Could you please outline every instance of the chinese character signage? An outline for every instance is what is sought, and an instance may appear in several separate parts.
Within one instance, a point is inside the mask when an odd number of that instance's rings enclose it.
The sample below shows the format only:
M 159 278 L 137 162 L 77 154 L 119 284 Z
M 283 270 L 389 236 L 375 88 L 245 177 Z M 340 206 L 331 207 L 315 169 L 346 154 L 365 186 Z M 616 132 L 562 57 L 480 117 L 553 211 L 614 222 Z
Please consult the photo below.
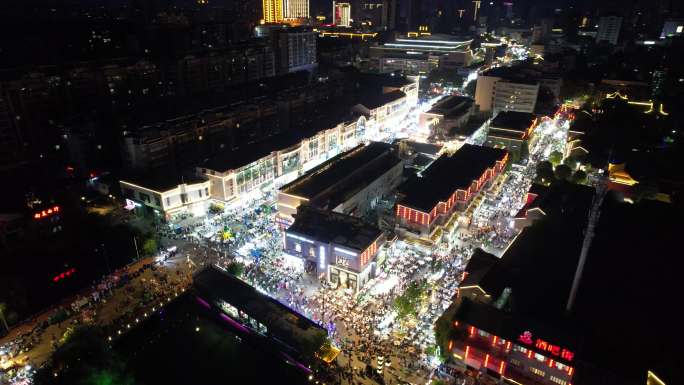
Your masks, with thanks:
M 538 338 L 534 338 L 532 333 L 529 331 L 525 331 L 518 337 L 518 341 L 528 345 L 534 346 L 536 349 L 548 352 L 552 355 L 563 359 L 567 361 L 572 361 L 574 357 L 574 353 L 568 350 L 557 345 L 550 344 L 550 343 L 542 339 Z

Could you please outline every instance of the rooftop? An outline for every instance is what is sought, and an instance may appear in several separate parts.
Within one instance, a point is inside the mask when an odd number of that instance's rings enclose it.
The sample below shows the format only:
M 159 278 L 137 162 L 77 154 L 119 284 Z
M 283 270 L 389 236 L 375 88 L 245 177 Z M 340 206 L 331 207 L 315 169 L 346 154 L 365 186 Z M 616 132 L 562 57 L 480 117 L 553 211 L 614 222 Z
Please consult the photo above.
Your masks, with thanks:
M 667 383 L 681 383 L 677 369 L 678 344 L 671 336 L 679 330 L 679 321 L 668 315 L 676 303 L 677 274 L 671 267 L 671 245 L 676 244 L 682 227 L 673 206 L 655 201 L 644 200 L 634 205 L 626 204 L 610 195 L 605 198 L 574 306 L 568 314 L 565 309 L 580 254 L 588 215 L 594 195 L 593 188 L 561 182 L 548 188 L 536 187 L 538 196 L 530 205 L 542 209 L 546 215 L 522 231 L 498 262 L 490 264 L 491 258 L 474 255 L 466 270 L 472 273 L 466 278 L 468 285 L 478 285 L 489 294 L 498 307 L 483 303 L 468 303 L 457 312 L 462 318 L 502 337 L 514 337 L 523 330 L 529 330 L 552 343 L 568 346 L 575 350 L 577 360 L 591 364 L 576 363 L 577 372 L 573 382 L 588 384 L 642 384 L 648 370 L 653 370 Z M 505 301 L 496 301 L 507 291 Z M 596 370 L 606 371 L 607 375 L 597 375 Z M 648 254 L 648 261 L 642 259 Z
M 293 233 L 308 236 L 322 242 L 329 243 L 333 243 L 356 250 L 362 251 L 369 247 L 372 243 L 382 235 L 382 231 L 378 228 L 365 222 L 360 218 L 325 210 L 318 209 L 308 206 L 299 206 L 296 216 L 295 221 L 287 230 L 288 233 Z
M 490 124 L 490 134 L 499 135 L 506 135 L 521 139 L 525 138 L 528 134 L 528 130 L 534 123 L 536 118 L 534 114 L 530 113 L 514 111 L 500 111 Z
M 450 156 L 444 154 L 434 162 L 423 172 L 423 176 L 410 185 L 404 192 L 405 197 L 399 204 L 420 210 L 427 213 L 434 208 L 438 202 L 445 202 L 455 191 L 460 189 L 465 190 L 489 168 L 495 167 L 497 161 L 501 160 L 507 155 L 507 150 L 465 144 L 457 152 Z
M 350 150 L 336 156 L 311 170 L 305 174 L 281 188 L 280 191 L 289 194 L 309 199 L 314 199 L 332 187 L 341 183 L 341 181 L 357 171 L 365 168 L 380 157 L 392 151 L 392 145 L 379 142 L 372 142 L 368 145 L 360 145 Z
M 465 96 L 450 95 L 444 97 L 437 102 L 428 112 L 432 114 L 451 115 L 457 115 L 461 114 L 471 107 L 474 101 L 470 98 Z
M 158 192 L 164 192 L 173 189 L 182 184 L 192 184 L 205 182 L 207 179 L 194 173 L 189 170 L 184 172 L 178 171 L 171 168 L 160 168 L 151 170 L 148 172 L 131 172 L 126 177 L 121 179 L 121 181 L 137 185 Z
M 301 349 L 301 345 L 307 334 L 323 330 L 320 326 L 304 316 L 287 307 L 269 296 L 262 294 L 250 285 L 212 265 L 196 273 L 193 278 L 193 286 L 200 294 L 224 300 L 263 324 L 267 327 L 270 335 L 292 347 Z
M 403 91 L 399 90 L 395 90 L 387 93 L 368 92 L 361 94 L 360 98 L 359 103 L 370 110 L 372 110 L 383 106 L 387 104 L 405 97 L 406 95 Z

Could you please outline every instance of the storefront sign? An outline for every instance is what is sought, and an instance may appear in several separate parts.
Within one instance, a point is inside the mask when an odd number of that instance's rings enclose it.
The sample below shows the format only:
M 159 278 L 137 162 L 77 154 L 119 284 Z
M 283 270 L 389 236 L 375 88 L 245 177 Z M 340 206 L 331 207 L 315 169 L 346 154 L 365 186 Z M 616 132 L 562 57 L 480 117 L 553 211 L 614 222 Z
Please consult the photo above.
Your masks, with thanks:
M 565 348 L 561 348 L 560 346 L 551 344 L 544 340 L 539 338 L 534 338 L 532 333 L 529 331 L 525 331 L 518 337 L 518 341 L 523 343 L 527 345 L 533 346 L 538 349 L 549 352 L 553 355 L 561 358 L 568 361 L 572 361 L 574 357 L 574 353 Z

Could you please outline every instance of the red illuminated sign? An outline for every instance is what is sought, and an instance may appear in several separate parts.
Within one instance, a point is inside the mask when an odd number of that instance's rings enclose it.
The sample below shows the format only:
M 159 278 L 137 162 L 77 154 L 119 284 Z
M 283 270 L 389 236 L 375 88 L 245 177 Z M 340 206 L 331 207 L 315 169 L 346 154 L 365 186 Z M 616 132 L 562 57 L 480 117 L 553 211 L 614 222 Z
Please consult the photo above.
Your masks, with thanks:
M 34 213 L 34 219 L 38 220 L 52 215 L 60 212 L 60 207 L 58 206 L 54 206 L 54 207 L 43 210 L 39 212 Z
M 72 268 L 68 270 L 59 274 L 54 277 L 53 278 L 53 282 L 58 282 L 63 279 L 70 277 L 71 275 L 75 273 L 76 269 L 74 268 Z
M 543 351 L 550 352 L 554 356 L 560 357 L 565 360 L 572 361 L 574 357 L 574 353 L 568 350 L 557 345 L 550 344 L 550 343 L 542 339 L 538 338 L 534 339 L 532 333 L 528 331 L 524 331 L 518 338 L 518 342 L 519 341 L 527 345 L 532 345 L 536 348 Z

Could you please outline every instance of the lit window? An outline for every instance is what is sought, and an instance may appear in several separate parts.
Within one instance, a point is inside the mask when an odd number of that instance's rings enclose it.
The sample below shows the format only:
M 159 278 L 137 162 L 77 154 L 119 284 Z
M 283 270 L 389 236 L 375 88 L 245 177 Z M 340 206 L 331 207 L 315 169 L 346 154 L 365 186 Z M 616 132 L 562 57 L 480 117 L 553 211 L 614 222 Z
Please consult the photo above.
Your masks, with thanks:
M 553 376 L 550 376 L 549 380 L 557 384 L 562 385 L 567 385 L 567 381 L 561 379 Z
M 676 31 L 676 33 L 682 33 L 684 30 L 684 25 L 679 25 L 681 26 L 677 26 Z
M 309 250 L 309 256 L 311 257 L 315 257 L 315 249 L 312 247 L 310 247 Z
M 533 367 L 530 367 L 529 370 L 533 373 L 539 376 L 543 377 L 545 376 L 545 372 Z
M 301 252 L 301 244 L 299 243 L 295 243 L 295 249 L 297 252 Z
M 535 359 L 541 362 L 545 362 L 546 361 L 546 357 L 540 354 L 536 353 L 535 352 L 535 356 L 534 354 Z

